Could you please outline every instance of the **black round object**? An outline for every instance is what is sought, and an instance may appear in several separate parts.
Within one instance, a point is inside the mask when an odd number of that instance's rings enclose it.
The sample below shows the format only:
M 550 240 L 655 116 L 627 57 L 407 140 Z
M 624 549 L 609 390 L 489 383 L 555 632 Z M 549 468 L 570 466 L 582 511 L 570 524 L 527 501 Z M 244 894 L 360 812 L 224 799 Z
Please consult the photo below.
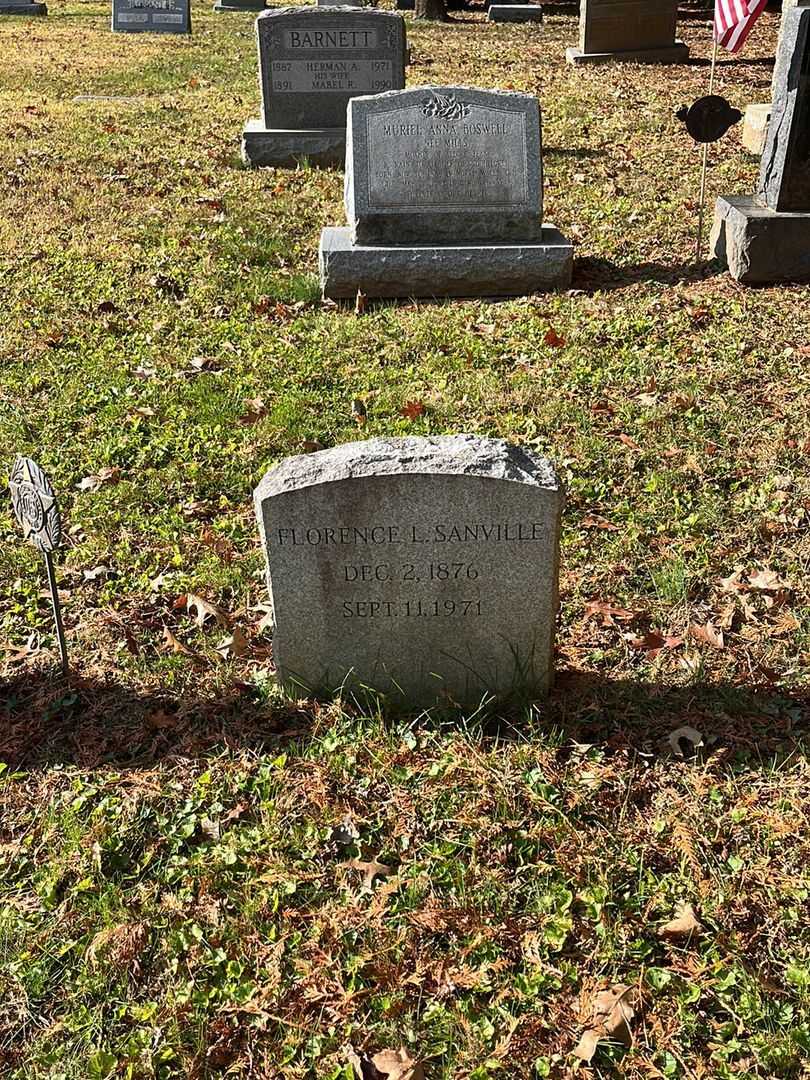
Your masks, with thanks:
M 726 99 L 718 95 L 708 95 L 698 99 L 690 108 L 684 107 L 677 112 L 676 116 L 684 122 L 689 133 L 697 143 L 711 143 L 718 140 L 734 125 L 742 119 L 742 113 L 731 106 Z

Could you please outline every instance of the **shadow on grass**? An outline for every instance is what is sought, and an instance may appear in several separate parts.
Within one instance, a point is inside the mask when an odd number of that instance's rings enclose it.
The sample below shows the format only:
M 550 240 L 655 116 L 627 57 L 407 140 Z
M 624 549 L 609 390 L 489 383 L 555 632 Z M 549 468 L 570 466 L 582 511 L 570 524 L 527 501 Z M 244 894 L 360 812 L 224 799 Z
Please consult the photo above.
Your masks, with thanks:
M 589 292 L 614 290 L 641 283 L 654 282 L 670 285 L 682 282 L 692 283 L 716 276 L 724 271 L 715 259 L 683 264 L 670 264 L 651 262 L 627 265 L 620 265 L 608 259 L 587 257 L 575 259 L 573 287 Z
M 34 769 L 69 763 L 86 769 L 101 766 L 135 769 L 148 768 L 165 758 L 202 757 L 229 747 L 277 752 L 280 743 L 310 738 L 321 708 L 317 703 L 268 705 L 252 684 L 238 682 L 217 691 L 146 693 L 118 682 L 72 677 L 68 682 L 49 672 L 33 672 L 8 679 L 0 689 L 0 759 L 12 769 Z M 686 725 L 700 731 L 714 760 L 760 762 L 791 752 L 810 731 L 810 691 L 792 692 L 766 685 L 751 688 L 725 683 L 704 683 L 680 688 L 644 680 L 618 679 L 572 669 L 559 671 L 555 688 L 547 702 L 500 708 L 493 706 L 480 709 L 472 719 L 463 713 L 421 714 L 413 722 L 418 726 L 439 731 L 462 730 L 500 741 L 532 739 L 544 732 L 561 747 L 578 743 L 599 745 L 608 753 L 630 750 L 653 758 L 672 753 L 667 736 Z M 347 724 L 360 711 L 348 704 L 345 708 Z

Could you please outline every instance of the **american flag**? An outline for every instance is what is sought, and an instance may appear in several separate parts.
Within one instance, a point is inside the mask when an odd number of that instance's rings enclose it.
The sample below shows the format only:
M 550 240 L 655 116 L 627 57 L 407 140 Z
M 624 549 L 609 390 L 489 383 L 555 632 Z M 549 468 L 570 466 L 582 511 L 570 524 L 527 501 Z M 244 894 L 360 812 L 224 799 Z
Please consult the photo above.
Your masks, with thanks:
M 715 0 L 714 39 L 717 43 L 733 53 L 737 53 L 743 46 L 754 24 L 766 5 L 767 0 Z

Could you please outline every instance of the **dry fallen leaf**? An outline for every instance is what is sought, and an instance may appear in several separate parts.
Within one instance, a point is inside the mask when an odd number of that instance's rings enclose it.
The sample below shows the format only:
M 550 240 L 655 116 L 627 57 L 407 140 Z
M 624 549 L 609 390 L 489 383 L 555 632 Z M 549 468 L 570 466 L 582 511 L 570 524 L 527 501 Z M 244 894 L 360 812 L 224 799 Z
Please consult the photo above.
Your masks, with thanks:
M 544 336 L 544 344 L 550 347 L 557 348 L 564 347 L 566 343 L 566 339 L 559 335 L 554 328 L 550 327 L 546 332 Z
M 685 725 L 670 733 L 667 740 L 673 753 L 677 756 L 682 758 L 685 757 L 683 746 L 681 744 L 682 740 L 690 743 L 694 750 L 704 745 L 702 734 L 691 726 Z
M 749 574 L 748 582 L 751 589 L 756 591 L 769 592 L 776 592 L 782 590 L 789 590 L 791 587 L 788 582 L 780 578 L 775 571 L 766 568 L 753 574 Z
M 361 891 L 371 891 L 375 877 L 387 878 L 395 873 L 394 868 L 376 861 L 366 861 L 359 859 L 353 859 L 341 864 L 344 867 L 357 870 L 364 874 L 363 880 L 361 886 Z
M 163 632 L 164 644 L 170 651 L 175 654 L 185 655 L 196 658 L 199 655 L 190 649 L 175 636 L 168 627 L 165 627 Z
M 367 409 L 365 404 L 361 398 L 354 398 L 351 403 L 351 414 L 356 423 L 360 425 L 365 424 L 367 417 Z
M 426 408 L 422 401 L 407 401 L 400 411 L 400 415 L 410 420 L 414 420 L 425 414 Z
M 676 940 L 688 939 L 693 936 L 697 936 L 702 932 L 703 928 L 691 904 L 685 902 L 679 910 L 674 919 L 665 924 L 658 929 L 658 936 L 670 940 Z
M 629 1026 L 635 1013 L 632 1003 L 633 989 L 623 984 L 617 984 L 609 989 L 601 991 L 594 996 L 586 1029 L 573 1053 L 586 1063 L 591 1061 L 601 1040 L 605 1039 L 617 1041 L 629 1047 L 633 1040 Z
M 97 474 L 85 477 L 77 485 L 79 490 L 84 491 L 96 492 L 105 484 L 113 484 L 119 482 L 121 475 L 121 469 L 117 466 L 101 468 Z
M 265 402 L 262 398 L 258 397 L 253 399 L 247 399 L 245 403 L 247 410 L 240 418 L 238 422 L 242 426 L 253 426 L 268 415 L 268 410 Z
M 597 616 L 602 626 L 607 627 L 615 626 L 615 620 L 624 621 L 630 621 L 635 617 L 635 613 L 604 601 L 594 600 L 586 604 L 584 614 L 586 618 Z
M 95 934 L 86 951 L 86 957 L 91 967 L 96 967 L 103 963 L 116 968 L 128 967 L 136 972 L 140 969 L 139 959 L 145 949 L 148 938 L 148 930 L 142 921 L 110 927 Z
M 233 631 L 232 635 L 226 637 L 216 646 L 216 650 L 223 659 L 227 659 L 233 657 L 243 657 L 249 650 L 249 644 L 243 632 L 237 626 Z
M 424 1080 L 424 1073 L 421 1063 L 414 1060 L 404 1048 L 397 1050 L 383 1050 L 370 1058 L 365 1054 L 359 1054 L 349 1047 L 347 1056 L 358 1080 Z
M 725 649 L 725 642 L 723 632 L 716 628 L 710 620 L 703 626 L 694 623 L 690 624 L 689 631 L 689 635 L 696 640 L 719 650 Z
M 204 627 L 206 620 L 212 617 L 218 625 L 227 626 L 229 621 L 228 615 L 223 609 L 209 602 L 197 594 L 191 592 L 178 596 L 173 605 L 174 610 L 185 608 L 194 618 L 199 627 Z

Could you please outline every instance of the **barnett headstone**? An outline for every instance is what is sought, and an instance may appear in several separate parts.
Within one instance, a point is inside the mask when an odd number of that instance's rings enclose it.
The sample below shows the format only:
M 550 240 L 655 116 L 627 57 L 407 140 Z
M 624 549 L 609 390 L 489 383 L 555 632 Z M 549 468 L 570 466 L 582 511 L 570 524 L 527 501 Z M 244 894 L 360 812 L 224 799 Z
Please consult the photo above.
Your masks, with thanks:
M 571 279 L 572 247 L 553 226 L 543 224 L 540 108 L 533 95 L 459 87 L 427 86 L 355 99 L 349 103 L 345 191 L 347 228 L 326 228 L 321 237 L 320 264 L 324 295 L 335 299 L 354 297 L 359 290 L 369 296 L 515 295 L 567 286 Z
M 112 0 L 112 32 L 136 33 L 141 32 L 190 34 L 191 30 L 191 19 L 190 0 Z
M 740 282 L 752 284 L 810 281 L 810 0 L 784 0 L 781 29 L 773 77 L 771 115 L 765 139 L 757 191 L 754 196 L 718 198 L 711 244 L 715 255 L 727 264 L 733 277 Z
M 343 6 L 328 8 L 284 8 L 265 11 L 256 21 L 262 103 L 262 119 L 248 121 L 243 132 L 242 157 L 250 165 L 290 165 L 304 158 L 319 164 L 343 163 L 345 152 L 347 102 L 355 96 L 404 87 L 406 54 L 405 23 L 401 15 L 391 12 Z
M 474 707 L 485 697 L 545 693 L 550 685 L 558 590 L 559 533 L 563 494 L 551 463 L 507 442 L 470 435 L 440 437 L 373 439 L 285 460 L 267 473 L 255 493 L 255 505 L 266 554 L 274 620 L 273 651 L 282 686 L 293 696 L 374 689 L 395 705 L 424 707 L 456 703 Z
M 579 47 L 566 50 L 566 60 L 572 64 L 617 62 L 682 63 L 688 59 L 689 49 L 683 42 L 676 40 L 678 0 L 580 0 L 580 34 Z

